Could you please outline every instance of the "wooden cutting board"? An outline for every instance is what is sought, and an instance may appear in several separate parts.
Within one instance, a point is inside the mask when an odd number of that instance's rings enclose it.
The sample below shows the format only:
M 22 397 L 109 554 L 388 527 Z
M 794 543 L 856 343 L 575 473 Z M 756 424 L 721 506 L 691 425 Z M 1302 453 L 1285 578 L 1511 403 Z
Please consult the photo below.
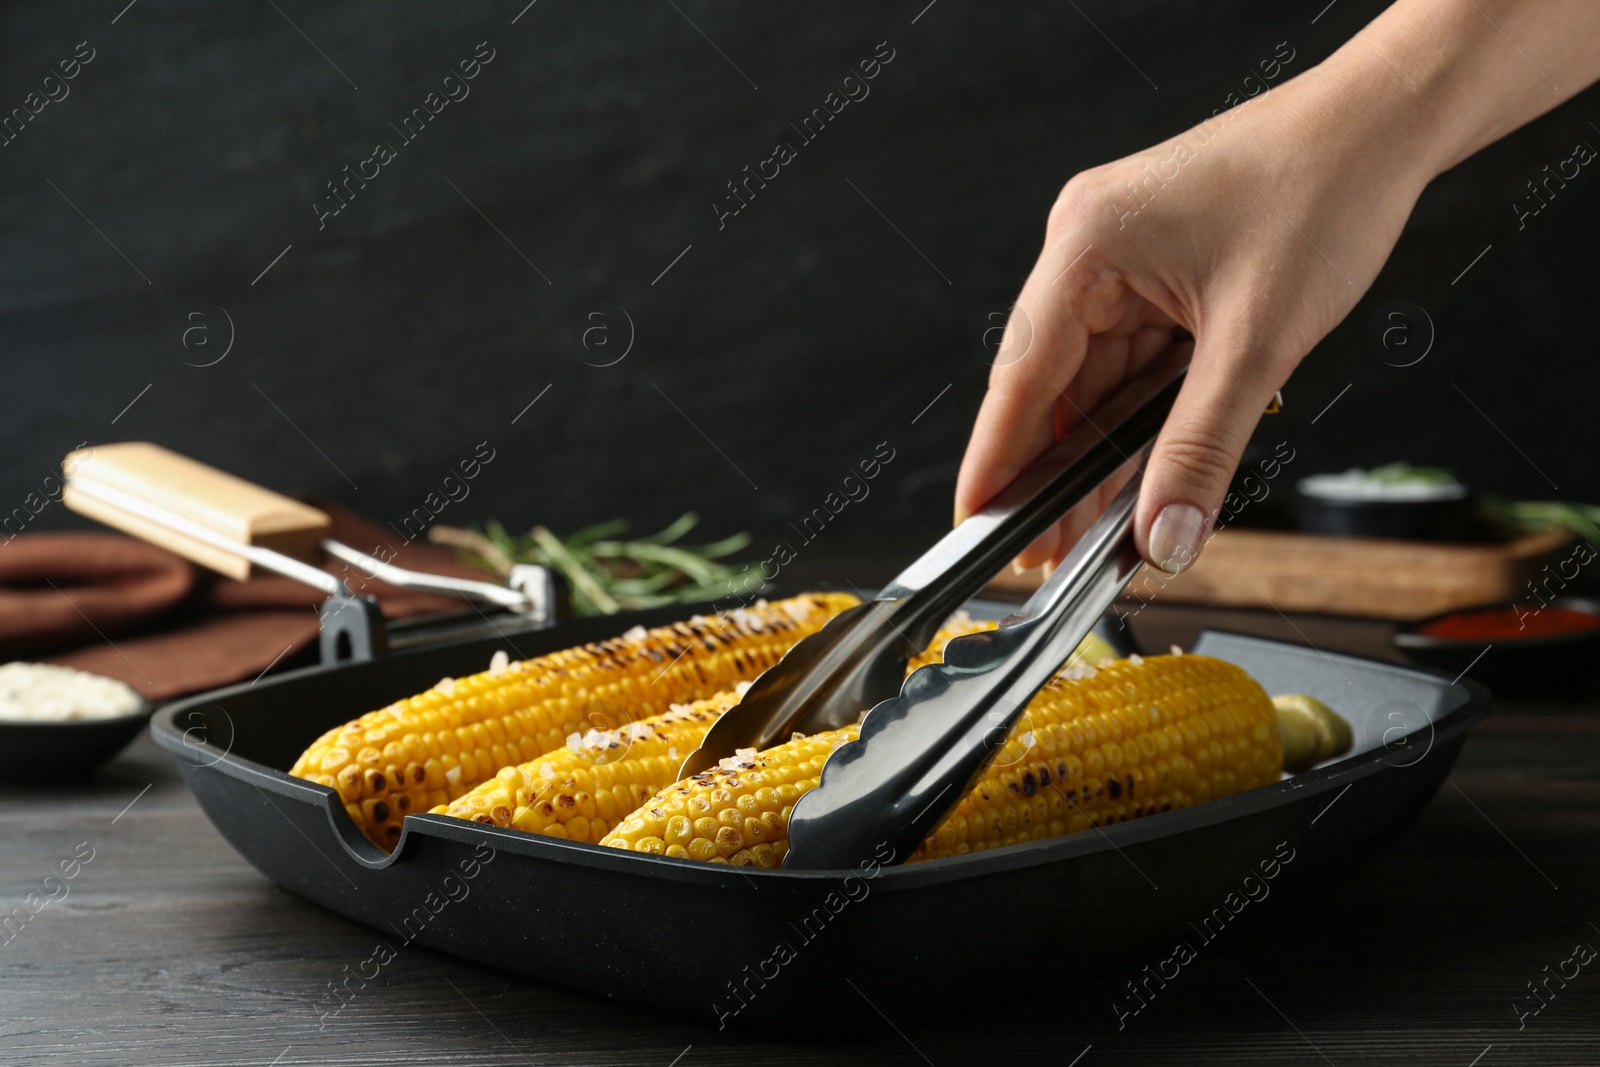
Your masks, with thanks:
M 1569 555 L 1576 540 L 1570 533 L 1558 530 L 1527 534 L 1501 544 L 1468 544 L 1334 537 L 1284 531 L 1222 530 L 1214 536 L 1192 568 L 1173 577 L 1146 566 L 1130 583 L 1122 599 L 1126 605 L 1161 602 L 1404 620 L 1412 620 L 1464 607 L 1533 596 L 1529 583 L 1551 578 L 1551 591 L 1560 591 L 1555 564 Z M 1019 576 L 1007 571 L 993 586 L 1011 592 L 1030 592 L 1041 581 L 1041 570 Z

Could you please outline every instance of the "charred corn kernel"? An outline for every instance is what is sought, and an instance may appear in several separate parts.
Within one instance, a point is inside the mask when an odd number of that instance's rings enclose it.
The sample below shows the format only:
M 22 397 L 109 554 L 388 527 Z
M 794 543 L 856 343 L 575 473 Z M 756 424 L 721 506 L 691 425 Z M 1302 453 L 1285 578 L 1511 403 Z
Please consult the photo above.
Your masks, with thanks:
M 1055 677 L 1034 699 L 981 779 L 922 843 L 907 862 L 968 853 L 1060 835 L 1188 805 L 1273 782 L 1281 775 L 1282 755 L 1272 701 L 1240 667 L 1207 657 L 1188 655 L 1114 661 L 1097 668 L 1076 665 Z M 638 852 L 642 841 L 659 838 L 668 819 L 695 812 L 693 839 L 682 846 L 694 858 L 722 857 L 732 864 L 780 865 L 787 846 L 787 825 L 795 799 L 816 786 L 823 762 L 833 749 L 858 735 L 852 725 L 742 756 L 664 790 L 620 823 L 601 843 Z M 774 818 L 756 841 L 739 802 L 747 796 Z M 742 816 L 735 829 L 721 820 L 729 810 Z
M 494 777 L 438 811 L 450 816 L 547 835 L 559 827 L 568 839 L 595 843 L 612 825 L 603 812 L 625 813 L 637 805 L 635 787 L 642 787 L 645 796 L 674 778 L 683 759 L 693 750 L 718 716 L 740 698 L 742 686 L 612 730 L 590 730 L 586 735 L 572 734 L 566 746 L 525 763 L 501 769 Z
M 403 815 L 389 799 L 421 781 L 445 803 L 458 799 L 501 769 L 557 748 L 574 732 L 611 727 L 719 693 L 773 665 L 794 642 L 821 627 L 832 615 L 859 601 L 849 594 L 816 594 L 754 605 L 711 618 L 699 617 L 651 630 L 637 628 L 617 638 L 565 650 L 458 679 L 445 679 L 428 691 L 364 715 L 321 736 L 299 759 L 289 773 L 333 787 L 368 837 L 385 848 L 395 844 Z
M 698 746 L 717 717 L 736 703 L 747 686 L 741 684 L 734 689 L 614 729 L 569 735 L 566 746 L 515 766 L 503 767 L 495 776 L 449 804 L 434 808 L 435 813 L 537 833 L 548 833 L 559 825 L 568 839 L 597 844 L 619 818 L 674 781 L 683 759 Z M 756 840 L 780 831 L 778 824 L 763 822 L 765 808 L 755 795 L 730 796 L 721 822 Z M 911 661 L 908 671 L 937 660 L 951 638 L 995 626 L 958 615 L 939 631 L 929 648 Z M 666 846 L 687 846 L 695 835 L 687 815 L 658 832 Z
M 662 840 L 671 840 L 685 849 L 687 857 L 706 860 L 722 859 L 735 865 L 780 866 L 787 849 L 786 832 L 794 801 L 815 786 L 823 763 L 836 746 L 856 737 L 856 725 L 794 739 L 759 753 L 749 752 L 723 760 L 718 768 L 704 772 L 662 790 L 602 839 L 601 844 L 635 851 L 659 852 Z M 686 828 L 694 835 L 686 841 L 681 837 Z M 746 816 L 740 806 L 747 810 L 753 810 L 754 817 Z
M 1121 660 L 1100 666 L 1069 668 L 1038 694 L 978 783 L 917 849 L 908 862 L 1006 846 L 1057 835 L 1064 826 L 1102 826 L 1246 790 L 1278 780 L 1283 761 L 1272 704 L 1260 686 L 1239 667 L 1208 657 L 1188 655 Z M 1207 751 L 1206 774 L 1189 752 Z
M 1309 770 L 1317 764 L 1344 754 L 1353 746 L 1353 735 L 1350 724 L 1325 704 L 1305 694 L 1283 694 L 1272 698 L 1279 733 L 1283 748 L 1285 769 L 1293 773 Z

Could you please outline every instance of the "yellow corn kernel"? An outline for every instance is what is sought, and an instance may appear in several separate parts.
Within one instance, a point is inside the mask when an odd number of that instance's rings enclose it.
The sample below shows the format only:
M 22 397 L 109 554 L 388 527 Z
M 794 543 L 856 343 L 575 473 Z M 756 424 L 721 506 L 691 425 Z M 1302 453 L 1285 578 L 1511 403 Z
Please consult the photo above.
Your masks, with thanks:
M 677 839 L 691 858 L 723 858 L 736 865 L 779 866 L 787 849 L 786 830 L 794 799 L 815 787 L 823 762 L 836 746 L 856 737 L 857 726 L 796 738 L 760 753 L 751 752 L 723 760 L 719 766 L 666 788 L 614 828 L 600 844 L 636 851 L 656 851 L 648 844 L 665 838 L 669 823 L 680 830 L 685 822 L 694 835 L 687 842 Z M 741 798 L 753 801 L 755 817 L 747 817 L 738 807 Z M 757 840 L 747 834 L 751 823 L 764 827 Z M 716 813 L 690 818 L 696 810 Z M 755 845 L 769 846 L 757 853 Z
M 545 834 L 559 825 L 568 839 L 596 843 L 600 834 L 591 832 L 604 823 L 596 814 L 602 811 L 625 812 L 636 806 L 634 787 L 644 785 L 648 796 L 653 781 L 670 780 L 718 716 L 739 699 L 739 690 L 730 690 L 615 729 L 570 735 L 568 745 L 524 763 L 503 768 L 492 778 L 439 811 L 453 817 Z
M 1184 806 L 1277 781 L 1283 769 L 1273 702 L 1240 667 L 1207 657 L 1190 655 L 1138 658 L 1067 669 L 1037 693 L 980 780 L 907 859 L 914 862 L 1043 839 Z M 622 821 L 600 843 L 641 852 L 641 842 L 661 837 L 666 820 L 693 813 L 694 838 L 681 844 L 692 858 L 722 857 L 732 864 L 780 865 L 787 846 L 787 824 L 795 799 L 816 786 L 823 762 L 835 747 L 857 737 L 857 726 L 796 739 L 760 753 L 749 753 L 666 789 Z M 745 797 L 755 797 L 759 812 L 775 817 L 753 834 Z
M 699 745 L 715 720 L 738 701 L 747 686 L 742 683 L 735 688 L 611 730 L 569 735 L 566 745 L 521 764 L 502 768 L 496 775 L 451 803 L 434 808 L 434 813 L 537 833 L 562 825 L 567 839 L 597 843 L 612 827 L 618 817 L 638 807 L 640 803 L 675 780 L 681 761 Z M 755 841 L 771 835 L 778 829 L 762 819 L 772 817 L 756 796 L 730 794 L 719 828 L 730 827 Z M 910 660 L 908 671 L 937 660 L 947 642 L 955 636 L 993 627 L 995 623 L 981 623 L 957 614 L 938 633 L 927 650 Z M 693 839 L 688 817 L 659 834 L 667 845 L 686 845 Z
M 858 600 L 847 594 L 815 594 L 747 607 L 712 618 L 700 617 L 647 631 L 639 627 L 617 638 L 560 651 L 465 678 L 444 680 L 431 689 L 330 730 L 311 745 L 290 770 L 296 777 L 328 779 L 368 837 L 388 849 L 398 840 L 402 816 L 388 801 L 393 793 L 422 783 L 451 801 L 461 797 L 508 764 L 520 763 L 523 753 L 555 750 L 572 732 L 603 728 L 665 711 L 672 705 L 709 697 L 772 666 L 791 645 Z

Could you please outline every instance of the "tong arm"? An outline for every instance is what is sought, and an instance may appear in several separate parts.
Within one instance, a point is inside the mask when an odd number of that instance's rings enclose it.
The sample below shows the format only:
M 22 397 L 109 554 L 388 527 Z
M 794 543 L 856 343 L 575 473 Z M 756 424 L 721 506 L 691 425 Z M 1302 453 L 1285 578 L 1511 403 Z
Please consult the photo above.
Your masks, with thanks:
M 918 669 L 905 683 L 900 694 L 875 706 L 863 721 L 858 740 L 839 746 L 825 763 L 819 785 L 797 802 L 791 816 L 785 868 L 842 869 L 889 846 L 894 862 L 902 862 L 973 783 L 1007 739 L 1012 726 L 1142 564 L 1130 534 L 1140 478 L 1126 486 L 1047 581 L 1019 611 L 1004 619 L 997 630 L 955 638 L 947 645 L 943 662 Z

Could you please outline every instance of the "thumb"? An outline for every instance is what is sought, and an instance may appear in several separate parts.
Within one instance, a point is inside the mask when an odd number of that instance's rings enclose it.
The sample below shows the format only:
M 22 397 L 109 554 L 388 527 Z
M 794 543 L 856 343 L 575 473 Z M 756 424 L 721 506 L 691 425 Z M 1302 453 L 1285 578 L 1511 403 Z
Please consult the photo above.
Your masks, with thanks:
M 1234 473 L 1255 426 L 1279 385 L 1270 359 L 1247 353 L 1249 349 L 1222 341 L 1209 346 L 1200 338 L 1186 379 L 1149 457 L 1135 517 L 1136 542 L 1145 560 L 1171 574 L 1179 573 L 1193 563 L 1209 536 Z

